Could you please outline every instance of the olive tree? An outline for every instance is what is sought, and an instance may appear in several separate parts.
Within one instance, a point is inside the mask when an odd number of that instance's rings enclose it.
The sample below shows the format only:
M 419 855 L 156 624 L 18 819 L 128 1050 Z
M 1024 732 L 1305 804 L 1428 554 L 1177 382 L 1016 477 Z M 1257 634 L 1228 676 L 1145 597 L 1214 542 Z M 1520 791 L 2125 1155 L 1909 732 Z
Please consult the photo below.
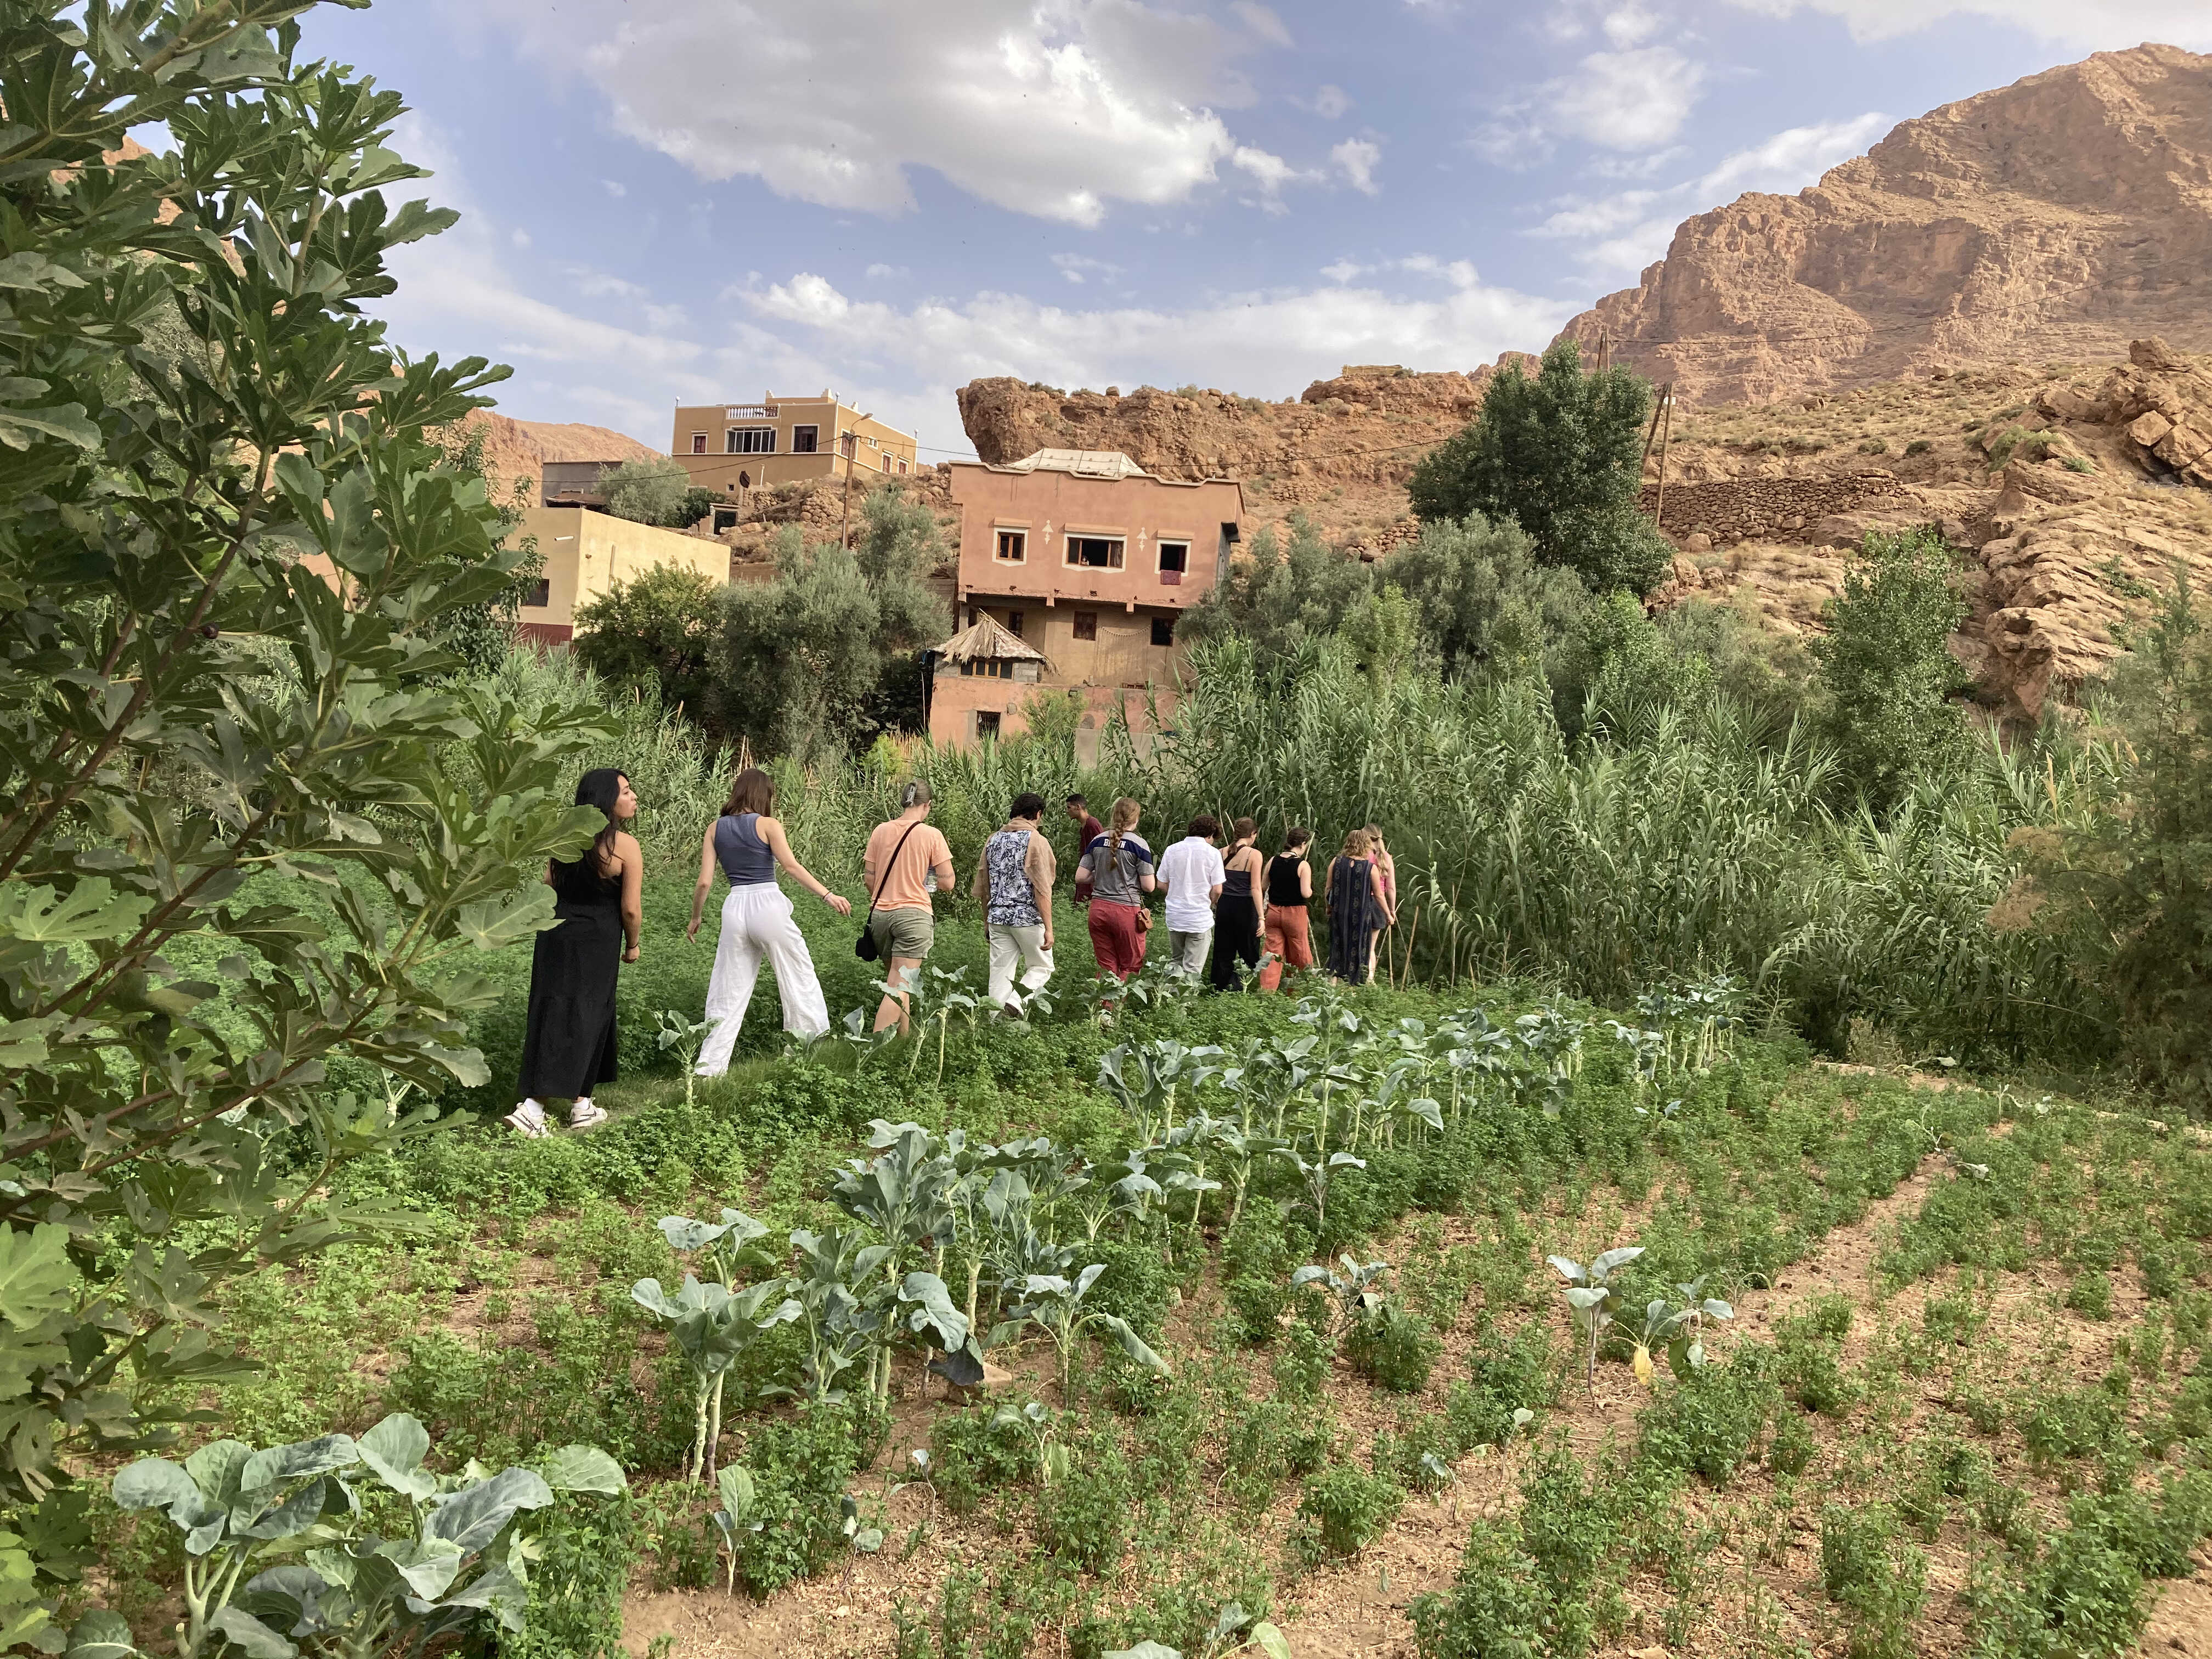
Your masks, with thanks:
M 389 251 L 445 228 L 453 216 L 383 191 L 421 173 L 385 146 L 402 103 L 351 71 L 301 56 L 298 0 L 21 0 L 0 27 L 0 1502 L 17 1517 L 9 1539 L 54 1534 L 25 1514 L 63 1480 L 62 1452 L 158 1442 L 133 1395 L 223 1374 L 209 1289 L 222 1274 L 298 1255 L 393 1217 L 340 1206 L 328 1189 L 337 1161 L 421 1128 L 441 1085 L 485 1080 L 466 1023 L 492 991 L 469 958 L 550 925 L 550 893 L 534 878 L 549 856 L 574 854 L 599 818 L 568 805 L 571 775 L 599 717 L 461 677 L 440 632 L 456 611 L 497 599 L 524 556 L 498 544 L 499 510 L 425 432 L 459 420 L 505 370 L 401 356 L 360 307 L 393 289 Z M 0 1540 L 0 1645 L 45 1635 L 21 1547 Z M 125 132 L 162 121 L 175 147 L 155 155 L 125 148 Z

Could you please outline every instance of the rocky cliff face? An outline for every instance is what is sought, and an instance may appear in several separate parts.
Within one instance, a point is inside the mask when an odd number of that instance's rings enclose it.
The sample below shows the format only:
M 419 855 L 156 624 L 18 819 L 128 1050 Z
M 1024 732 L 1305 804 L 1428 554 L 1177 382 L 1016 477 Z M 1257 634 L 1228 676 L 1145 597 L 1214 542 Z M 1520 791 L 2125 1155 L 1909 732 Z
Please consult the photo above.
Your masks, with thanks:
M 580 423 L 551 423 L 518 420 L 490 410 L 474 410 L 460 423 L 465 430 L 481 428 L 485 433 L 484 461 L 486 474 L 509 488 L 520 479 L 534 493 L 540 481 L 542 465 L 546 462 L 602 460 L 612 462 L 657 459 L 663 452 L 611 429 Z
M 1494 365 L 1467 372 L 1414 373 L 1395 366 L 1347 366 L 1337 378 L 1312 383 L 1298 399 L 1272 403 L 1214 390 L 1064 391 L 1004 377 L 975 380 L 960 390 L 958 402 L 965 432 L 984 461 L 1001 465 L 1046 447 L 1119 450 L 1151 472 L 1171 478 L 1231 477 L 1242 481 L 1255 526 L 1278 523 L 1301 511 L 1333 538 L 1371 554 L 1411 533 L 1405 505 L 1405 483 L 1422 454 L 1474 417 Z
M 1697 403 L 1764 403 L 1973 362 L 2076 362 L 2123 355 L 2129 340 L 2157 332 L 2185 349 L 2212 349 L 2212 57 L 2148 45 L 2053 70 L 1905 121 L 1866 155 L 1839 166 L 1795 198 L 1752 193 L 1679 226 L 1666 258 L 1645 270 L 1638 287 L 1607 296 L 1562 331 L 1589 346 L 1609 334 L 1617 357 Z

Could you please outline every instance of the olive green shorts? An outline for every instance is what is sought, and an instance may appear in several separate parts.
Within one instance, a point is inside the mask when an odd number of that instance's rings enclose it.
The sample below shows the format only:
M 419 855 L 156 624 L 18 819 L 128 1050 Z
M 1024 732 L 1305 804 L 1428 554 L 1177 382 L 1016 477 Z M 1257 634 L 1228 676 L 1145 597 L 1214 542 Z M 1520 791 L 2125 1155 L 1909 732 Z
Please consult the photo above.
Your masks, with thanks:
M 909 907 L 876 912 L 868 924 L 884 960 L 895 957 L 917 961 L 927 957 L 933 944 L 933 914 L 930 911 Z

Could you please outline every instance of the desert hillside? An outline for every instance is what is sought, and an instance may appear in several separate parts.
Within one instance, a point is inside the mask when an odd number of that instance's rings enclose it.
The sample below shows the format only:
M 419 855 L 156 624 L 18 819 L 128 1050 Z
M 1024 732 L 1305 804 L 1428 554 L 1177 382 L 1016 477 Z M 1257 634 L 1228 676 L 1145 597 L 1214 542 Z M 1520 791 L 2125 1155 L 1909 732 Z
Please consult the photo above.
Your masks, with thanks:
M 2183 349 L 2212 349 L 2212 57 L 2148 45 L 2051 70 L 1905 121 L 1865 155 L 1840 165 L 1797 196 L 1753 194 L 1685 222 L 1637 288 L 1609 295 L 1569 324 L 1564 335 L 1592 343 L 1609 334 L 1620 359 L 1693 401 L 1762 403 L 1970 362 L 2089 359 L 2123 354 L 2130 339 L 2157 332 Z
M 461 424 L 466 428 L 483 428 L 485 434 L 484 460 L 487 474 L 509 485 L 522 481 L 536 490 L 544 463 L 550 462 L 603 460 L 611 462 L 658 459 L 663 452 L 619 432 L 590 424 L 541 422 L 517 419 L 492 410 L 474 410 Z

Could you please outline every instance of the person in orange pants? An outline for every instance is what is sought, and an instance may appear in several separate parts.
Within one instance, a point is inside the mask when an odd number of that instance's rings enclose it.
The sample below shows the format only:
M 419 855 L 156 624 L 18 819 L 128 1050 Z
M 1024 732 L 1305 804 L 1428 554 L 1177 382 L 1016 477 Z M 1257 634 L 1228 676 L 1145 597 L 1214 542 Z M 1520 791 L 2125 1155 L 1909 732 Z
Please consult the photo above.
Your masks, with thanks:
M 1285 967 L 1304 969 L 1313 965 L 1309 908 L 1312 892 L 1312 874 L 1309 857 L 1312 832 L 1294 825 L 1286 831 L 1284 850 L 1268 861 L 1265 875 L 1267 906 L 1264 917 L 1265 955 L 1258 978 L 1259 989 L 1268 993 L 1278 989 Z

